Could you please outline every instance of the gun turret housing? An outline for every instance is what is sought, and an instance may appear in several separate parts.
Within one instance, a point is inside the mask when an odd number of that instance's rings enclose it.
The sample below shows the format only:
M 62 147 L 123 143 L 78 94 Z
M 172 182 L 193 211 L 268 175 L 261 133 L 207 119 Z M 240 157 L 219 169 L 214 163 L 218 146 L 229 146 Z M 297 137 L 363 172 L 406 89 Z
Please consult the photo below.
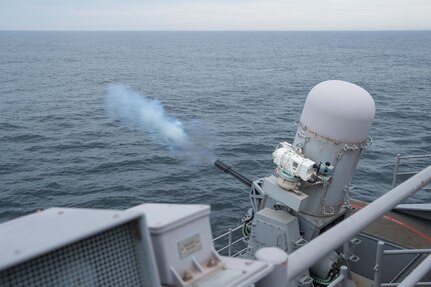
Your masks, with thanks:
M 319 165 L 319 172 L 323 175 L 332 175 L 329 180 L 320 185 L 313 185 L 303 186 L 301 191 L 309 196 L 306 207 L 307 213 L 314 216 L 325 217 L 337 214 L 345 200 L 348 189 L 362 151 L 371 141 L 368 136 L 375 113 L 375 104 L 369 93 L 359 86 L 347 82 L 336 80 L 323 82 L 315 86 L 309 93 L 306 99 L 292 148 L 302 151 L 304 157 L 316 162 L 325 163 Z

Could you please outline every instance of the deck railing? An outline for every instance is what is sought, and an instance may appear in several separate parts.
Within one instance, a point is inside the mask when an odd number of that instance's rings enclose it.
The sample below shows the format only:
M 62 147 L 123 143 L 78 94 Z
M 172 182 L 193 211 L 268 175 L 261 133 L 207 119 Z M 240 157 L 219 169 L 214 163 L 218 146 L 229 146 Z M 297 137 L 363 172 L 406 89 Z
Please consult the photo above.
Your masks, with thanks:
M 367 226 L 410 196 L 428 184 L 431 180 L 431 165 L 426 168 L 382 196 L 333 227 L 328 231 L 322 234 L 292 253 L 288 255 L 287 281 L 290 281 L 301 273 L 309 268 L 326 255 L 332 250 L 334 250 L 343 245 L 344 242 L 348 240 Z M 424 262 L 429 259 L 431 261 L 430 255 Z M 294 264 L 289 265 L 289 262 L 294 262 Z
M 288 264 L 286 277 L 288 282 L 310 267 L 332 250 L 336 249 L 349 239 L 374 221 L 416 192 L 424 188 L 431 180 L 431 165 L 394 188 L 381 197 L 355 213 L 326 232 L 314 239 L 301 248 L 288 255 L 288 262 L 295 262 L 295 264 Z M 417 286 L 430 286 L 431 282 L 418 282 L 423 276 L 423 270 L 429 270 L 431 267 L 431 255 L 429 255 L 400 283 L 386 283 L 373 285 L 384 287 L 396 286 L 401 287 L 412 286 L 412 282 L 416 281 Z M 232 255 L 232 247 L 244 241 L 245 237 L 242 236 L 234 241 L 233 234 L 242 228 L 242 224 L 213 239 L 216 242 L 227 237 L 228 244 L 217 250 L 218 253 L 227 250 L 228 256 L 237 256 L 245 252 L 247 248 L 244 248 Z M 427 249 L 423 250 L 398 250 L 382 251 L 384 253 L 376 254 L 380 261 L 383 255 L 412 253 L 421 254 L 430 252 L 431 250 Z M 397 162 L 394 176 L 405 173 L 398 173 L 399 160 L 403 158 L 419 158 L 431 157 L 431 155 L 424 155 L 422 156 L 411 156 L 405 157 L 397 156 Z M 345 286 L 347 275 L 340 275 L 330 286 L 338 285 Z
M 379 241 L 377 245 L 376 260 L 376 264 L 374 268 L 374 286 L 378 287 L 413 286 L 431 286 L 431 282 L 419 282 L 424 276 L 431 267 L 431 249 L 414 249 L 392 250 L 384 250 L 385 243 L 383 241 Z M 399 255 L 402 254 L 429 254 L 402 282 L 398 283 L 381 283 L 381 279 L 383 266 L 383 255 Z
M 215 243 L 219 241 L 224 239 L 225 241 L 227 238 L 227 244 L 217 250 L 215 250 L 219 253 L 223 252 L 227 249 L 227 256 L 232 257 L 236 257 L 245 252 L 247 248 L 247 247 L 241 249 L 235 253 L 233 255 L 233 248 L 244 242 L 245 237 L 241 235 L 239 238 L 234 239 L 234 234 L 238 232 L 243 226 L 244 225 L 241 225 L 234 228 L 229 228 L 229 230 L 213 239 L 213 243 Z
M 419 172 L 417 171 L 412 171 L 412 170 L 400 172 L 401 159 L 404 163 L 406 161 L 410 163 L 414 162 L 423 161 L 429 159 L 431 159 L 431 154 L 416 155 L 412 155 L 402 156 L 399 154 L 397 154 L 395 159 L 395 163 L 392 182 L 392 188 L 395 188 L 398 184 L 399 175 L 400 176 L 410 176 L 415 174 Z M 431 190 L 431 188 L 425 187 L 421 189 L 424 190 Z

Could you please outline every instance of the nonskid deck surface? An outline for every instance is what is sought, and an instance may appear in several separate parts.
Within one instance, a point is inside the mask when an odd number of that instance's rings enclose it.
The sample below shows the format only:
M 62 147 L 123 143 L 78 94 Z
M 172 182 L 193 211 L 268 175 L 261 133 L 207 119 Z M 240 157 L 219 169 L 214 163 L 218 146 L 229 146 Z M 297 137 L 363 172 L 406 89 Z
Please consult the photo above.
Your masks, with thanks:
M 395 244 L 408 248 L 416 248 L 418 249 L 431 247 L 431 221 L 398 212 L 390 211 L 378 220 L 369 225 L 364 231 L 366 233 L 374 237 L 377 237 Z M 351 200 L 350 202 L 352 206 L 358 209 L 364 207 L 369 203 L 357 200 Z
M 383 216 L 366 227 L 362 232 L 369 236 L 404 248 L 413 249 L 427 249 L 431 248 L 431 221 L 427 220 L 423 218 L 395 211 L 389 211 Z M 371 278 L 367 278 L 355 273 L 354 276 L 355 286 L 364 287 L 374 286 L 371 272 Z M 350 199 L 350 204 L 358 210 L 366 206 L 368 203 L 363 201 Z M 424 281 L 431 281 L 431 271 L 421 280 Z M 363 258 L 370 264 L 374 264 L 374 258 Z M 358 254 L 360 258 L 363 254 Z M 426 257 L 422 256 L 422 260 Z

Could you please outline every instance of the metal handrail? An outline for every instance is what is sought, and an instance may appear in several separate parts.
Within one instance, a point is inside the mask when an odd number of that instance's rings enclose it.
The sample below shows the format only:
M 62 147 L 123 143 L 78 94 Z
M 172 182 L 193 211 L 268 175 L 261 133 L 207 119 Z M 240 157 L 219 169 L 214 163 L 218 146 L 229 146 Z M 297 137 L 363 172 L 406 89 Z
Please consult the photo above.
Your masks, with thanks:
M 214 242 L 224 237 L 237 230 L 241 228 L 243 226 L 241 225 L 240 225 L 236 227 L 232 229 L 232 228 L 228 231 L 224 233 L 213 239 L 213 243 Z
M 320 235 L 301 248 L 288 255 L 287 281 L 289 281 L 299 275 L 302 271 L 307 269 L 313 265 L 332 250 L 337 249 L 347 240 L 362 230 L 371 223 L 377 219 L 423 187 L 431 181 L 431 166 L 428 167 L 388 192 L 384 195 L 347 218 L 333 227 L 327 232 Z M 294 263 L 289 265 L 289 261 Z
M 229 231 L 226 232 L 220 235 L 213 239 L 213 243 L 219 240 L 227 237 L 228 239 L 228 244 L 217 250 L 215 250 L 219 253 L 227 249 L 228 251 L 228 256 L 231 257 L 236 257 L 238 256 L 247 250 L 247 248 L 244 248 L 232 255 L 232 247 L 238 244 L 239 243 L 244 241 L 245 237 L 243 236 L 233 241 L 233 233 L 243 227 L 244 226 L 240 225 L 234 228 L 229 228 Z
M 377 244 L 376 260 L 376 264 L 374 268 L 374 286 L 377 287 L 405 286 L 412 286 L 410 285 L 414 280 L 417 286 L 430 286 L 431 282 L 417 282 L 423 277 L 419 274 L 418 276 L 410 277 L 411 274 L 404 279 L 401 283 L 381 283 L 382 270 L 383 256 L 386 255 L 392 255 L 419 254 L 431 254 L 431 249 L 413 249 L 391 250 L 384 250 L 385 243 L 383 241 L 379 241 Z M 431 259 L 430 255 L 428 255 L 426 260 L 423 261 L 426 264 L 431 264 L 426 261 Z M 410 282 L 409 284 L 406 282 Z
M 391 255 L 408 254 L 429 254 L 431 253 L 431 249 L 403 249 L 401 250 L 386 250 L 384 251 L 384 255 Z
M 288 282 L 297 276 L 303 271 L 309 268 L 329 252 L 338 248 L 347 240 L 359 232 L 367 226 L 410 196 L 424 187 L 431 181 L 431 165 L 420 172 L 394 188 L 381 197 L 355 213 L 336 225 L 328 232 L 326 232 L 309 242 L 309 243 L 288 255 L 288 262 L 296 262 L 293 264 L 288 264 L 287 273 L 287 280 Z M 228 235 L 229 243 L 217 252 L 228 249 L 230 257 L 232 245 L 240 242 L 244 237 L 232 242 L 232 233 L 242 227 L 241 225 L 233 229 L 231 227 L 229 231 L 215 238 L 214 242 Z M 236 253 L 232 256 L 237 256 L 246 250 L 246 248 Z M 426 284 L 425 281 L 418 285 Z M 384 286 L 379 284 L 378 286 Z
M 395 163 L 393 177 L 392 184 L 392 188 L 394 188 L 397 184 L 398 175 L 412 175 L 418 173 L 416 172 L 411 172 L 413 171 L 405 172 L 399 172 L 400 163 L 401 159 L 405 159 L 422 160 L 427 158 L 431 158 L 431 154 L 415 155 L 410 155 L 402 156 L 399 154 L 397 154 L 395 159 Z M 427 188 L 422 188 L 428 190 L 430 190 Z

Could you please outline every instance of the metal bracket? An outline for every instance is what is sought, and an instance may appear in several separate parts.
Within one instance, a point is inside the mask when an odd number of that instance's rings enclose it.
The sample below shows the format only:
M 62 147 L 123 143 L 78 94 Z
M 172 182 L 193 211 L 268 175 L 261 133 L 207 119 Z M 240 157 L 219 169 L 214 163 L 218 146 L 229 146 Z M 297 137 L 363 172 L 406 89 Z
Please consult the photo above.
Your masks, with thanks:
M 350 240 L 350 244 L 351 243 L 354 245 L 359 245 L 361 242 L 361 240 L 357 238 L 353 238 Z
M 372 138 L 370 137 L 369 137 L 362 143 L 361 144 L 361 148 L 363 149 L 367 149 L 373 142 Z
M 323 214 L 326 215 L 333 215 L 335 214 L 335 210 L 334 207 L 330 206 L 329 207 L 325 206 L 323 206 L 322 211 Z M 328 211 L 327 212 L 327 207 L 330 210 Z
M 293 242 L 292 246 L 296 249 L 301 247 L 308 243 L 308 241 L 303 238 L 299 238 L 297 241 Z
M 304 273 L 304 276 L 300 278 L 298 278 L 298 285 L 302 286 L 310 284 L 314 281 L 313 280 L 309 275 L 305 275 Z
M 373 269 L 374 272 L 378 272 L 379 270 L 379 265 L 375 265 Z
M 360 258 L 356 255 L 352 254 L 348 259 L 353 262 L 358 262 Z
M 350 146 L 346 144 L 345 144 L 343 148 L 343 149 L 345 152 L 348 151 L 355 151 L 359 149 L 360 148 L 356 145 L 350 145 Z

